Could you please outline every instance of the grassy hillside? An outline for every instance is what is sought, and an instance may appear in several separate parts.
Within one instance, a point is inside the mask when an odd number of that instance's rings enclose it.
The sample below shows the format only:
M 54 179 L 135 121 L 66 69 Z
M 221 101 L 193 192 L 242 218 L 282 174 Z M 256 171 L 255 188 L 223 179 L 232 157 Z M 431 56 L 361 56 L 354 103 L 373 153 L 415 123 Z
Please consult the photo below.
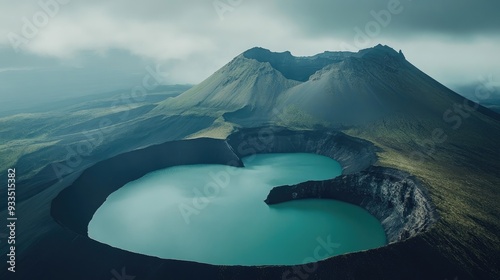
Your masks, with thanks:
M 472 273 L 479 271 L 488 272 L 500 278 L 499 260 L 500 255 L 500 181 L 500 123 L 493 120 L 468 119 L 455 131 L 445 123 L 434 120 L 403 120 L 381 121 L 366 127 L 361 127 L 345 131 L 350 135 L 368 140 L 374 143 L 380 148 L 378 165 L 392 167 L 409 172 L 415 175 L 428 185 L 431 196 L 441 216 L 436 226 L 426 237 L 431 244 L 435 244 L 440 252 L 454 263 Z M 442 129 L 448 137 L 443 143 L 434 142 L 434 148 L 430 143 L 434 129 Z

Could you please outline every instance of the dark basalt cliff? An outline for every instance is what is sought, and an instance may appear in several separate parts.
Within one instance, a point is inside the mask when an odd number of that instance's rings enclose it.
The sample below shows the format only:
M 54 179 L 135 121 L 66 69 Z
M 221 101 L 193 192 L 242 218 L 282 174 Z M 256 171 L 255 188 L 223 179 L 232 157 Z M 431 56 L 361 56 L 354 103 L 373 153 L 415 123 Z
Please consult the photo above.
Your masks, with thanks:
M 437 213 L 431 203 L 427 192 L 415 178 L 404 172 L 388 168 L 372 166 L 356 174 L 344 175 L 331 180 L 321 181 L 310 181 L 291 186 L 282 186 L 273 188 L 265 201 L 269 205 L 298 199 L 317 198 L 335 199 L 357 205 L 367 210 L 380 221 L 384 229 L 389 243 L 402 241 L 428 229 L 437 219 Z
M 351 137 L 339 132 L 318 130 L 310 131 L 295 131 L 277 127 L 263 127 L 242 130 L 233 134 L 228 137 L 227 141 L 239 157 L 243 157 L 260 153 L 313 153 L 326 156 L 336 160 L 342 165 L 342 174 L 349 174 L 358 172 L 370 166 L 377 161 L 376 151 L 375 147 L 372 143 L 357 138 Z
M 77 180 L 69 187 L 65 189 L 52 201 L 51 210 L 52 217 L 60 224 L 78 233 L 86 236 L 88 224 L 96 210 L 101 206 L 109 195 L 127 183 L 138 179 L 150 172 L 176 165 L 199 164 L 222 164 L 242 167 L 243 163 L 232 151 L 225 141 L 215 139 L 201 138 L 189 140 L 169 142 L 125 153 L 100 162 L 85 170 Z
M 275 187 L 270 193 L 265 202 L 269 204 L 275 204 L 296 199 L 317 198 L 326 198 L 340 200 L 360 206 L 368 211 L 381 222 L 390 243 L 404 240 L 428 229 L 437 219 L 437 214 L 424 187 L 412 176 L 404 172 L 394 169 L 371 166 L 376 160 L 375 147 L 369 142 L 348 136 L 339 132 L 303 131 L 299 132 L 273 127 L 265 127 L 244 130 L 229 136 L 228 141 L 238 155 L 242 157 L 257 153 L 303 152 L 314 153 L 327 156 L 338 161 L 343 166 L 343 175 L 332 180 L 303 182 L 294 186 L 285 186 Z

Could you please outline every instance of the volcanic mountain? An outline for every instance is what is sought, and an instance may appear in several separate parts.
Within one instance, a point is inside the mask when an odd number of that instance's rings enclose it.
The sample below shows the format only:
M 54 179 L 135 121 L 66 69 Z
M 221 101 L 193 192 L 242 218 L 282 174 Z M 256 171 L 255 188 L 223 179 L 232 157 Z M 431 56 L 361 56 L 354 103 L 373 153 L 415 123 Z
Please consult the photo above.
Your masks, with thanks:
M 338 180 L 323 184 L 311 182 L 295 187 L 301 198 L 335 196 L 325 187 L 333 185 L 347 192 L 362 186 L 360 193 L 369 198 L 357 201 L 362 205 L 368 204 L 372 210 L 383 204 L 385 213 L 400 213 L 380 222 L 391 225 L 403 224 L 407 210 L 418 206 L 415 190 L 432 201 L 431 213 L 437 212 L 436 219 L 410 234 L 399 234 L 402 227 L 388 229 L 398 241 L 377 249 L 334 257 L 314 264 L 315 270 L 305 276 L 314 279 L 500 279 L 500 265 L 500 189 L 500 115 L 457 94 L 413 66 L 402 53 L 387 46 L 378 45 L 358 52 L 326 52 L 308 57 L 295 57 L 289 52 L 276 53 L 262 48 L 253 48 L 242 53 L 202 82 L 181 93 L 165 96 L 163 101 L 109 108 L 115 101 L 111 99 L 67 109 L 53 116 L 49 114 L 21 116 L 0 119 L 6 148 L 16 151 L 17 147 L 30 143 L 29 151 L 19 151 L 16 169 L 25 176 L 19 180 L 16 201 L 19 205 L 18 242 L 16 256 L 26 269 L 19 269 L 21 278 L 61 279 L 75 276 L 91 279 L 109 279 L 110 270 L 127 266 L 140 279 L 306 279 L 285 276 L 298 267 L 280 266 L 214 266 L 197 263 L 158 259 L 112 248 L 89 239 L 86 235 L 87 223 L 69 214 L 75 214 L 89 218 L 106 198 L 111 187 L 116 189 L 146 172 L 171 165 L 205 163 L 223 164 L 254 152 L 306 152 L 326 155 L 339 160 L 353 174 L 345 173 Z M 262 130 L 274 132 L 274 141 L 255 150 L 237 149 Z M 287 199 L 287 188 L 275 190 L 269 198 L 273 204 Z M 384 198 L 393 198 L 411 207 L 403 208 Z M 54 173 L 54 166 L 64 166 L 60 179 Z M 409 221 L 426 221 L 416 211 Z M 388 185 L 406 191 L 398 193 L 389 192 Z M 75 153 L 90 142 L 92 146 L 83 153 Z M 418 188 L 407 188 L 409 180 L 418 183 Z M 3 246 L 0 250 L 6 256 L 8 247 Z M 83 203 L 88 198 L 93 204 Z M 327 193 L 314 192 L 321 189 Z
M 449 105 L 457 103 L 464 108 L 464 99 L 460 96 L 431 78 L 408 62 L 401 51 L 397 52 L 388 46 L 377 45 L 373 48 L 362 50 L 358 52 L 326 52 L 309 57 L 295 57 L 289 52 L 277 53 L 261 48 L 255 48 L 245 51 L 200 84 L 178 96 L 164 101 L 154 111 L 169 114 L 178 114 L 182 112 L 196 112 L 223 118 L 228 122 L 244 126 L 256 126 L 271 122 L 285 124 L 295 123 L 307 126 L 322 125 L 337 127 L 360 125 L 390 117 L 419 118 L 427 118 L 431 115 L 441 118 Z M 474 103 L 470 103 L 471 111 L 478 110 L 493 118 L 499 118 L 497 115 Z M 448 119 L 452 122 L 453 116 L 448 114 Z
M 162 102 L 154 111 L 162 114 L 209 115 L 217 119 L 211 126 L 192 137 L 206 136 L 224 139 L 234 130 L 265 125 L 279 125 L 294 130 L 339 130 L 346 134 L 372 142 L 378 149 L 378 165 L 403 170 L 415 176 L 427 184 L 432 198 L 442 217 L 434 229 L 393 251 L 383 257 L 401 259 L 398 265 L 385 265 L 384 279 L 399 278 L 411 271 L 417 272 L 420 265 L 431 271 L 423 278 L 443 276 L 452 279 L 459 274 L 460 278 L 497 278 L 500 274 L 498 263 L 500 256 L 499 222 L 500 210 L 498 206 L 500 179 L 500 115 L 450 90 L 408 62 L 403 54 L 387 46 L 378 45 L 358 52 L 326 52 L 309 57 L 295 57 L 289 52 L 277 53 L 261 48 L 254 48 L 242 53 L 203 82 L 178 96 Z M 410 264 L 403 260 L 428 258 L 427 264 Z M 376 260 L 367 258 L 362 263 L 368 263 Z

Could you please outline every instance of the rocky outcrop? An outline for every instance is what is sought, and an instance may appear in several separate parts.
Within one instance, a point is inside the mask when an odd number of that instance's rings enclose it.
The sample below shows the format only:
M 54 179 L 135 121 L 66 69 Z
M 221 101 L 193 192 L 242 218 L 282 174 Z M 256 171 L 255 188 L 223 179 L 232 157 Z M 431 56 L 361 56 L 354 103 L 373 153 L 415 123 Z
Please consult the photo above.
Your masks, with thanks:
M 313 153 L 327 156 L 338 161 L 341 165 L 343 175 L 332 180 L 322 181 L 310 181 L 291 186 L 285 186 L 275 187 L 268 196 L 265 203 L 274 204 L 297 199 L 316 198 L 334 199 L 358 205 L 368 211 L 381 222 L 389 243 L 405 240 L 428 229 L 437 219 L 437 213 L 432 204 L 425 188 L 416 178 L 404 172 L 394 169 L 372 166 L 377 160 L 374 144 L 364 140 L 348 136 L 340 132 L 328 131 L 294 131 L 277 127 L 262 127 L 242 130 L 228 137 L 228 142 L 233 148 L 239 157 L 243 157 L 258 153 Z
M 291 186 L 281 186 L 273 188 L 265 201 L 269 205 L 299 199 L 316 198 L 335 199 L 357 205 L 367 210 L 380 221 L 384 229 L 389 243 L 402 241 L 428 229 L 437 219 L 437 213 L 432 204 L 427 192 L 419 181 L 414 177 L 404 172 L 395 169 L 373 166 L 356 174 L 344 175 L 331 180 L 319 181 L 310 181 Z

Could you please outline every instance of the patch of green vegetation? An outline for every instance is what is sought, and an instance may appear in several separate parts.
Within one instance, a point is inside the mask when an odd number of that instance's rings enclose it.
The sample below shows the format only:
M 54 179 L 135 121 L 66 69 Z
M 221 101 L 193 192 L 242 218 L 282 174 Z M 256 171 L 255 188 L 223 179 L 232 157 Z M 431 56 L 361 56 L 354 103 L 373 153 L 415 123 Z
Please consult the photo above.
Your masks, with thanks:
M 300 108 L 294 105 L 290 105 L 285 108 L 282 112 L 275 117 L 277 125 L 285 127 L 289 127 L 297 129 L 314 129 L 312 128 L 320 129 L 329 126 L 328 122 L 326 122 L 314 117 L 300 109 Z
M 219 117 L 219 118 L 215 120 L 212 126 L 190 135 L 185 138 L 186 139 L 192 139 L 204 137 L 212 138 L 217 139 L 225 139 L 233 132 L 234 132 L 236 125 L 225 121 L 223 117 Z

